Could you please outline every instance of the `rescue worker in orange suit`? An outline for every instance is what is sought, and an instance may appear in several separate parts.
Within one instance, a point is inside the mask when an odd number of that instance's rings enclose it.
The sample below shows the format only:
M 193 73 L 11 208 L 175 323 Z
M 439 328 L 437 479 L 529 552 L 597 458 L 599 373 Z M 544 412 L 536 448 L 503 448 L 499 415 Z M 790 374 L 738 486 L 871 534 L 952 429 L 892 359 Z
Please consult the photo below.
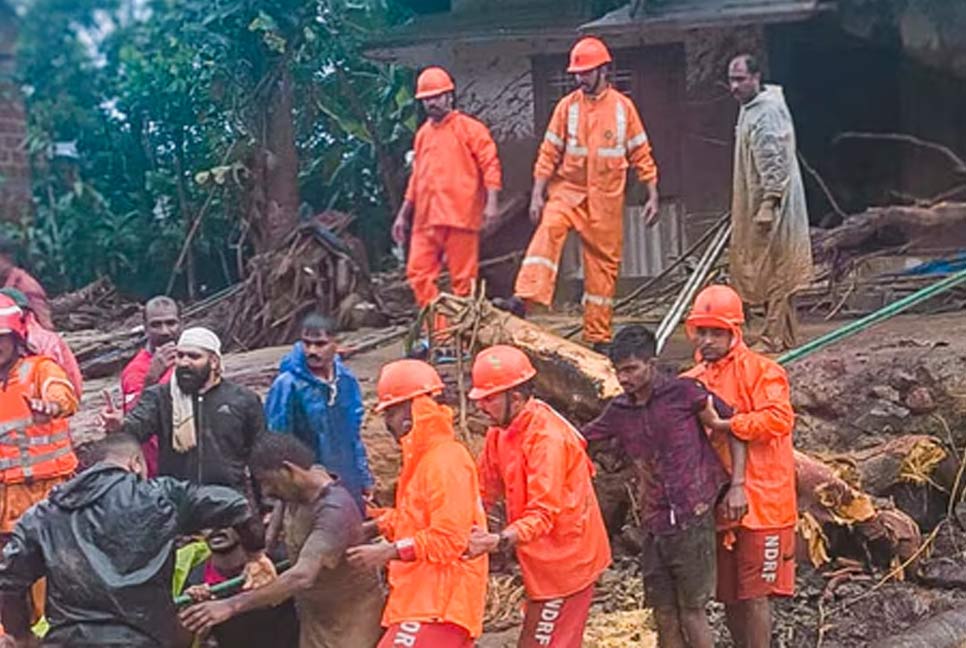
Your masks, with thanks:
M 725 604 L 727 624 L 736 645 L 745 648 L 768 648 L 771 638 L 771 596 L 793 596 L 795 580 L 795 527 L 797 520 L 796 485 L 792 438 L 794 419 L 787 376 L 783 368 L 774 361 L 749 349 L 743 340 L 742 325 L 745 321 L 741 298 L 732 288 L 713 284 L 700 292 L 686 321 L 687 333 L 695 345 L 698 364 L 686 374 L 700 381 L 735 411 L 731 419 L 724 419 L 709 405 L 702 420 L 710 428 L 712 443 L 730 474 L 732 465 L 727 438 L 731 435 L 746 443 L 745 490 L 749 511 L 736 523 L 727 521 L 719 512 L 718 575 L 717 598 Z
M 402 467 L 396 490 L 395 508 L 384 509 L 377 519 L 363 525 L 370 536 L 380 534 L 389 540 L 353 547 L 347 551 L 347 559 L 355 568 L 370 569 L 388 564 L 389 595 L 383 616 L 383 625 L 388 628 L 377 648 L 400 646 L 423 648 L 470 648 L 481 634 L 487 583 L 488 559 L 485 555 L 468 560 L 462 559 L 469 546 L 471 529 L 486 527 L 486 518 L 479 494 L 479 483 L 476 467 L 468 450 L 455 439 L 452 410 L 433 400 L 445 388 L 434 368 L 422 361 L 407 359 L 386 364 L 377 381 L 377 411 L 384 413 L 387 428 L 402 448 Z
M 612 561 L 609 541 L 592 482 L 594 467 L 586 452 L 586 441 L 570 423 L 545 403 L 532 397 L 532 380 L 536 372 L 526 355 L 514 347 L 499 345 L 482 350 L 473 363 L 471 397 L 494 425 L 487 433 L 484 449 L 478 460 L 484 503 L 491 507 L 500 497 L 505 500 L 508 525 L 499 533 L 489 533 L 481 526 L 473 530 L 468 557 L 514 548 L 522 572 L 527 598 L 524 622 L 518 644 L 520 648 L 547 646 L 555 648 L 580 647 L 596 580 Z
M 584 341 L 603 348 L 612 338 L 613 299 L 623 244 L 623 219 L 627 169 L 632 166 L 639 180 L 646 185 L 648 197 L 642 213 L 648 226 L 656 222 L 659 210 L 658 173 L 646 131 L 632 101 L 609 84 L 608 75 L 612 58 L 604 42 L 587 36 L 572 48 L 568 70 L 575 76 L 579 88 L 561 99 L 554 110 L 535 163 L 530 216 L 537 228 L 527 250 L 515 283 L 515 296 L 501 305 L 522 315 L 533 305 L 549 306 L 552 302 L 560 257 L 568 232 L 575 229 L 582 241 L 584 281 Z
M 454 82 L 446 71 L 438 67 L 429 67 L 418 76 L 416 98 L 421 101 L 428 117 L 415 136 L 413 167 L 403 203 L 392 227 L 392 239 L 400 245 L 404 242 L 406 230 L 412 229 L 406 272 L 418 305 L 423 308 L 438 296 L 437 282 L 444 258 L 449 271 L 454 294 L 464 296 L 470 293 L 473 280 L 477 279 L 480 231 L 484 224 L 491 225 L 497 220 L 499 192 L 502 186 L 502 171 L 496 145 L 489 130 L 484 124 L 454 108 Z
M 0 429 L 4 430 L 0 442 L 0 544 L 5 544 L 21 515 L 38 502 L 44 499 L 53 487 L 67 480 L 77 467 L 77 459 L 72 449 L 67 420 L 78 408 L 78 399 L 64 370 L 52 358 L 32 354 L 27 345 L 27 325 L 21 309 L 7 295 L 0 295 L 0 413 Z M 39 616 L 43 602 L 43 583 L 37 583 L 32 592 L 35 616 Z M 14 615 L 23 607 L 3 596 L 1 618 L 9 614 Z

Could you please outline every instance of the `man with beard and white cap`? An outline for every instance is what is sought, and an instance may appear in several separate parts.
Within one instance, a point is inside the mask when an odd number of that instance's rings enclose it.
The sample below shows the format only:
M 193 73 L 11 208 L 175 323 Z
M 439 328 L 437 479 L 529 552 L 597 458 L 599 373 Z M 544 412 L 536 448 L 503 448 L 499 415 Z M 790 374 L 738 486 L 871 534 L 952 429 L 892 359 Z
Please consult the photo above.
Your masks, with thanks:
M 185 329 L 177 343 L 174 379 L 167 384 L 154 385 L 144 390 L 136 407 L 125 416 L 112 402 L 109 394 L 105 392 L 106 403 L 101 413 L 102 424 L 108 433 L 123 430 L 144 442 L 153 437 L 159 442 L 158 474 L 198 483 L 230 486 L 252 498 L 253 491 L 248 465 L 251 451 L 260 436 L 266 432 L 261 399 L 252 390 L 222 378 L 221 342 L 213 332 L 203 327 Z

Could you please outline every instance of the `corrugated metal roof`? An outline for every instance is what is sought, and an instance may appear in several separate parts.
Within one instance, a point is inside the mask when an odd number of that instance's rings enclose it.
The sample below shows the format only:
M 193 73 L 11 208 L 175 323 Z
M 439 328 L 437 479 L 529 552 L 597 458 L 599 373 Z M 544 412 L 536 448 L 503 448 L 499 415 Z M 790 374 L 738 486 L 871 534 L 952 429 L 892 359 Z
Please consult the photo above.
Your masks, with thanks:
M 823 11 L 834 9 L 834 2 L 819 0 L 676 0 L 655 6 L 646 4 L 632 16 L 632 2 L 597 19 L 581 25 L 580 31 L 602 34 L 632 30 L 655 29 L 688 29 L 712 26 L 792 21 L 804 19 Z
M 529 37 L 573 37 L 580 31 L 601 34 L 645 31 L 651 29 L 688 29 L 720 25 L 734 25 L 801 20 L 835 7 L 832 0 L 669 0 L 654 7 L 646 3 L 642 10 L 632 16 L 631 3 L 589 22 L 579 3 L 560 3 L 533 2 L 520 6 L 495 8 L 489 11 L 450 12 L 420 16 L 367 42 L 365 48 L 371 55 L 419 44 L 447 42 L 486 42 Z

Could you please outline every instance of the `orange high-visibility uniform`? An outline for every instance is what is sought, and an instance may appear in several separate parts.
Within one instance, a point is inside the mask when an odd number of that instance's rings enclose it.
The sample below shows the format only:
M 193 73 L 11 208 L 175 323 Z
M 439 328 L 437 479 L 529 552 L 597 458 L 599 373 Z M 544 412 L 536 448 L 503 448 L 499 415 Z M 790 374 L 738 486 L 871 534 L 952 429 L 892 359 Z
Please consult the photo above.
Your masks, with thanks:
M 581 89 L 569 94 L 557 104 L 540 148 L 534 170 L 535 179 L 549 179 L 547 202 L 539 225 L 530 243 L 516 280 L 515 295 L 549 307 L 552 302 L 560 257 L 568 232 L 574 228 L 582 240 L 584 273 L 584 340 L 591 342 L 610 341 L 614 293 L 622 249 L 622 228 L 627 169 L 632 166 L 641 182 L 655 181 L 658 172 L 646 132 L 632 100 L 612 87 L 597 96 L 586 95 Z
M 470 560 L 463 560 L 472 527 L 486 528 L 486 518 L 479 495 L 479 482 L 475 465 L 467 449 L 455 439 L 450 408 L 438 404 L 427 395 L 412 399 L 413 428 L 401 441 L 403 464 L 396 491 L 395 507 L 384 512 L 378 519 L 379 530 L 391 541 L 411 545 L 414 561 L 393 560 L 388 567 L 390 591 L 383 617 L 383 626 L 407 622 L 451 623 L 465 628 L 473 638 L 481 635 L 488 573 L 488 559 L 486 555 Z
M 487 127 L 476 119 L 454 110 L 438 123 L 428 119 L 417 132 L 414 144 L 415 158 L 405 197 L 414 206 L 407 275 L 418 305 L 422 307 L 430 303 L 438 294 L 436 282 L 441 271 L 444 256 L 450 273 L 453 291 L 456 295 L 468 295 L 478 270 L 479 236 L 487 190 L 499 190 L 502 185 L 502 171 L 495 143 Z
M 518 539 L 516 551 L 528 597 L 533 601 L 569 596 L 591 586 L 612 561 L 609 541 L 592 482 L 594 467 L 586 452 L 586 442 L 576 429 L 548 405 L 532 398 L 507 428 L 491 428 L 487 434 L 484 449 L 478 460 L 484 502 L 491 504 L 502 496 L 506 503 L 508 527 L 516 531 Z
M 792 438 L 794 413 L 790 400 L 790 389 L 786 373 L 782 367 L 772 360 L 749 349 L 742 340 L 740 327 L 733 327 L 734 345 L 727 356 L 715 362 L 702 362 L 685 374 L 699 380 L 735 410 L 731 425 L 733 436 L 747 443 L 745 492 L 748 500 L 748 512 L 741 520 L 739 526 L 753 530 L 778 529 L 795 525 L 797 521 L 796 483 Z M 731 473 L 731 460 L 727 432 L 713 432 L 711 440 L 727 470 Z
M 10 533 L 22 513 L 32 505 L 46 497 L 47 491 L 76 469 L 77 459 L 73 451 L 66 418 L 76 412 L 78 400 L 64 371 L 51 358 L 31 355 L 18 359 L 0 386 L 0 498 L 0 533 Z M 36 423 L 25 398 L 57 402 L 61 408 L 61 416 L 44 423 Z

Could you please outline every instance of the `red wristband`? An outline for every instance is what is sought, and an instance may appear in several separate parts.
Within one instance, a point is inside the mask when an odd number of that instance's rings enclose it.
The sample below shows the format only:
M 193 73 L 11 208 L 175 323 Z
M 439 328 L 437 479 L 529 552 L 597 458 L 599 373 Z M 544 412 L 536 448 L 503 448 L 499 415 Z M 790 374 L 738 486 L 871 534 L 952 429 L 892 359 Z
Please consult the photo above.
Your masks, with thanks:
M 398 553 L 400 560 L 406 562 L 416 561 L 415 544 L 413 538 L 405 538 L 395 542 L 395 547 Z

